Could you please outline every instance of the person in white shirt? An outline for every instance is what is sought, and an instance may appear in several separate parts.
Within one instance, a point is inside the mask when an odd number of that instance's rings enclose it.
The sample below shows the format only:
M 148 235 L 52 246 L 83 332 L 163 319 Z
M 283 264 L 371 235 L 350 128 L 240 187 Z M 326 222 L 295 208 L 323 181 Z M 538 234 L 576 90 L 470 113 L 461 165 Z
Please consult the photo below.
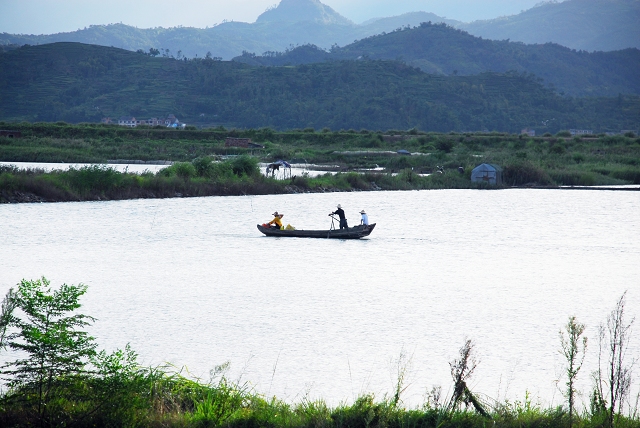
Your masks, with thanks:
M 368 215 L 366 214 L 365 210 L 363 210 L 360 212 L 361 216 L 361 224 L 364 225 L 369 225 Z

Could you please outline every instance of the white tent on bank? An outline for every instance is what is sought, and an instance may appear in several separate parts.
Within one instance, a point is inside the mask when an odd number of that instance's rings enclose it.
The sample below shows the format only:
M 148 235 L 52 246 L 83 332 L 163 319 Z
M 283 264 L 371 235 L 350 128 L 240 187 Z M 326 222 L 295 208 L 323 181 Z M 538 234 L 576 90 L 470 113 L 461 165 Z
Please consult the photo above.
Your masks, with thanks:
M 502 170 L 499 166 L 492 164 L 484 163 L 472 169 L 471 178 L 471 182 L 485 182 L 489 184 L 496 185 L 502 184 Z

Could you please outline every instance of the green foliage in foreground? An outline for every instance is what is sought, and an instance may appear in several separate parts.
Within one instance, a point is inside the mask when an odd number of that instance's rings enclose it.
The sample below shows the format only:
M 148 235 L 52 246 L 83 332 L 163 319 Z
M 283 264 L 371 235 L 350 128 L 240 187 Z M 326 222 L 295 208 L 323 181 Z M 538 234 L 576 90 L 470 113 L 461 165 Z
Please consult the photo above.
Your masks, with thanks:
M 544 409 L 526 397 L 524 401 L 497 403 L 479 397 L 469 391 L 466 383 L 476 367 L 472 341 L 468 340 L 460 350 L 460 358 L 450 363 L 455 392 L 447 403 L 442 402 L 439 392 L 432 393 L 422 406 L 411 409 L 402 404 L 404 370 L 399 365 L 398 384 L 392 397 L 377 399 L 372 395 L 359 396 L 353 404 L 342 404 L 332 409 L 325 402 L 303 399 L 300 403 L 292 404 L 258 394 L 248 386 L 229 381 L 224 374 L 228 364 L 214 368 L 208 382 L 189 378 L 166 367 L 143 367 L 137 361 L 137 355 L 128 344 L 123 350 L 95 352 L 95 340 L 80 329 L 94 319 L 76 312 L 81 306 L 78 299 L 86 292 L 86 286 L 63 285 L 57 290 L 52 290 L 47 279 L 32 281 L 23 280 L 16 291 L 10 289 L 2 303 L 0 314 L 0 350 L 24 351 L 17 359 L 2 366 L 0 372 L 9 387 L 0 393 L 0 427 L 63 427 L 283 427 L 370 428 L 413 427 L 446 428 L 452 427 L 483 428 L 489 426 L 509 428 L 535 427 L 562 428 L 575 426 L 583 428 L 640 428 L 638 416 L 612 415 L 604 406 L 595 406 L 574 418 L 562 407 Z M 622 323 L 623 295 L 614 314 L 619 313 Z M 471 405 L 477 412 L 469 411 Z

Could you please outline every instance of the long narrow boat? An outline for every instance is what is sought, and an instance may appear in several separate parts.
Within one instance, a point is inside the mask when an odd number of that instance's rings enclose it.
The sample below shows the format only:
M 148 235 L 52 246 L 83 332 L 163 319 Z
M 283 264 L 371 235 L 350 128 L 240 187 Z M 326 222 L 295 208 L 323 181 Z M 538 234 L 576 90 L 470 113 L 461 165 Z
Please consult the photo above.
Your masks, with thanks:
M 267 236 L 286 237 L 326 238 L 347 239 L 359 239 L 368 236 L 374 228 L 376 224 L 374 223 L 369 225 L 361 225 L 344 229 L 318 230 L 283 230 L 275 228 L 270 228 L 264 227 L 259 224 L 257 226 L 258 230 Z

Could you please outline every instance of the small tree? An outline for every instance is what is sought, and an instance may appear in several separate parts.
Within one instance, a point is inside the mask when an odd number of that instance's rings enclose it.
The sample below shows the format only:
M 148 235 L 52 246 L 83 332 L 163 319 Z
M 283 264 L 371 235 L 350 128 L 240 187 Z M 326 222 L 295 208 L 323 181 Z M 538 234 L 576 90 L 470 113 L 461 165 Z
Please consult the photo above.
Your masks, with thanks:
M 635 319 L 627 323 L 625 316 L 626 291 L 620 298 L 612 311 L 607 317 L 606 324 L 601 324 L 599 330 L 599 360 L 598 369 L 594 375 L 596 384 L 592 403 L 600 403 L 600 408 L 606 403 L 605 398 L 609 399 L 607 414 L 609 427 L 614 427 L 614 415 L 621 413 L 622 406 L 630 391 L 631 383 L 631 371 L 636 360 L 628 361 L 627 353 L 630 339 L 631 327 Z M 603 370 L 602 364 L 606 364 Z
M 585 325 L 577 322 L 575 316 L 571 316 L 565 327 L 565 331 L 559 331 L 562 349 L 561 352 L 566 359 L 567 363 L 566 369 L 567 379 L 565 395 L 568 401 L 569 407 L 569 426 L 572 426 L 576 392 L 575 387 L 575 381 L 584 361 L 587 345 L 587 337 L 580 339 L 583 334 L 585 329 Z
M 76 286 L 63 284 L 58 290 L 51 290 L 49 281 L 44 278 L 32 281 L 23 280 L 18 286 L 17 292 L 10 299 L 16 310 L 7 324 L 11 332 L 6 337 L 9 348 L 19 352 L 19 358 L 2 366 L 2 374 L 19 397 L 34 404 L 41 425 L 46 424 L 51 406 L 62 386 L 83 372 L 88 359 L 95 354 L 94 338 L 79 329 L 90 324 L 94 318 L 80 314 L 72 314 L 81 306 L 77 300 L 88 290 L 84 284 Z

